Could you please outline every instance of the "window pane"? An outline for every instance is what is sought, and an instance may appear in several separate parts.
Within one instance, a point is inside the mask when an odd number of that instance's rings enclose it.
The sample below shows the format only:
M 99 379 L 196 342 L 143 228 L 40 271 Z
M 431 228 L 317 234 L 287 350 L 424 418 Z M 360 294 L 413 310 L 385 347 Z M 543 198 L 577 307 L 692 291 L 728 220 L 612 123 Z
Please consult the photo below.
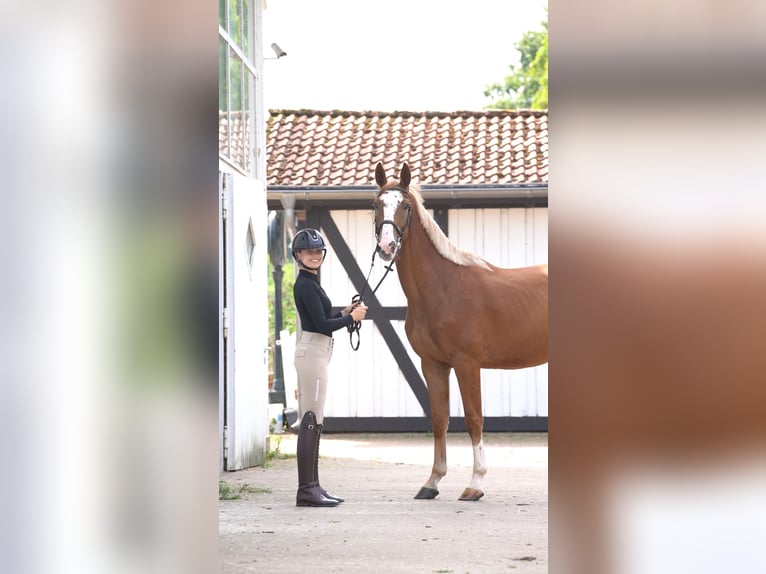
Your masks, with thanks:
M 251 162 L 252 156 L 251 150 L 252 146 L 251 137 L 251 118 L 252 106 L 250 99 L 254 77 L 246 70 L 244 71 L 243 92 L 242 127 L 241 126 L 242 140 L 242 165 L 245 171 L 249 173 L 252 168 Z
M 235 50 L 241 53 L 247 62 L 254 61 L 254 39 L 255 22 L 253 21 L 255 8 L 254 0 L 219 0 L 219 26 L 229 34 L 226 40 L 219 39 L 219 155 L 238 166 L 246 173 L 252 173 L 255 165 L 252 155 L 254 140 L 251 132 L 253 117 L 255 90 L 255 78 Z
M 225 30 L 227 29 L 226 20 L 226 0 L 219 0 L 219 26 Z
M 236 45 L 241 47 L 242 43 L 241 24 L 241 9 L 240 0 L 229 0 L 229 29 L 228 31 L 233 40 Z
M 250 0 L 242 0 L 242 49 L 246 57 L 252 61 L 254 58 L 250 51 L 252 32 L 250 12 Z
M 230 138 L 227 113 L 228 109 L 228 90 L 227 58 L 228 48 L 224 40 L 219 38 L 219 153 L 228 157 L 230 148 L 229 137 Z
M 243 96 L 243 80 L 244 66 L 242 60 L 231 50 L 229 50 L 230 72 L 230 90 L 229 94 L 230 108 L 230 112 L 229 116 L 230 120 L 229 130 L 230 148 L 230 157 L 241 165 L 243 154 L 243 132 L 244 128 L 243 119 L 243 111 L 244 107 Z

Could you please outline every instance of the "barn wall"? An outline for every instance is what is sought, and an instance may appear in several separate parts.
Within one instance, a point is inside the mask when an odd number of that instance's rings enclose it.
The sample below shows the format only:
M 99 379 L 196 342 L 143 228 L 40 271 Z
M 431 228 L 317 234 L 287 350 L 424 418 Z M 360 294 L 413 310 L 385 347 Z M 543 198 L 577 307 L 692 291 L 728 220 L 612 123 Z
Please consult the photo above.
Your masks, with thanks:
M 325 417 L 423 417 L 423 410 L 398 367 L 381 335 L 372 321 L 364 321 L 361 331 L 361 345 L 357 351 L 352 351 L 346 331 L 336 331 L 334 355 L 330 365 L 330 382 L 325 410 Z M 450 209 L 448 221 L 449 236 L 457 246 L 480 255 L 492 263 L 504 267 L 515 267 L 547 262 L 548 211 L 546 207 L 532 208 L 506 208 Z M 482 370 L 482 393 L 485 417 L 547 417 L 547 365 L 515 371 Z M 365 276 L 369 270 L 374 244 L 371 210 L 332 210 L 331 214 L 341 234 L 348 244 Z M 321 284 L 336 306 L 348 304 L 356 291 L 332 249 L 322 268 Z M 406 306 L 407 302 L 394 271 L 385 280 L 376 294 L 384 307 Z M 451 380 L 451 416 L 462 417 L 463 411 L 456 379 L 453 374 Z M 394 326 L 413 362 L 420 372 L 420 360 L 411 348 L 404 332 L 404 321 L 394 321 Z M 382 263 L 377 259 L 370 282 L 374 286 L 383 273 Z

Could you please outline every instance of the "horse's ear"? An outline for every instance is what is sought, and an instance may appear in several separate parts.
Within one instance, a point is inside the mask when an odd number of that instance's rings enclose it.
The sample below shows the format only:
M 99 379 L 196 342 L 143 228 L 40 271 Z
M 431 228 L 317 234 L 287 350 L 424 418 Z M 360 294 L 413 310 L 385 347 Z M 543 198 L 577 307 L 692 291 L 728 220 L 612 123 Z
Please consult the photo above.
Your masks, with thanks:
M 411 174 L 410 169 L 407 163 L 404 163 L 401 170 L 400 179 L 400 184 L 405 190 L 408 189 L 411 179 Z
M 376 167 L 375 174 L 376 181 L 379 187 L 383 187 L 387 182 L 387 177 L 384 169 L 381 162 L 379 162 Z

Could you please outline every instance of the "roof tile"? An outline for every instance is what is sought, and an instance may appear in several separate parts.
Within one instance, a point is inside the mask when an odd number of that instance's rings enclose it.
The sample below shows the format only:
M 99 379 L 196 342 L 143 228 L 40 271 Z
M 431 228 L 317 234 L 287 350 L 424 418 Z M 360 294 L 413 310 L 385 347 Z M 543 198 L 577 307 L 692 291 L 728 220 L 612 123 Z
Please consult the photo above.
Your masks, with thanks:
M 421 182 L 431 184 L 541 183 L 548 180 L 548 132 L 547 111 L 519 110 L 495 110 L 463 112 L 367 112 L 299 110 L 271 110 L 267 123 L 267 172 L 269 185 L 307 185 L 338 186 L 371 185 L 374 181 L 374 166 L 380 160 L 388 171 L 395 171 L 407 160 Z M 219 124 L 219 144 L 225 141 L 227 125 Z M 232 130 L 239 126 L 232 120 Z

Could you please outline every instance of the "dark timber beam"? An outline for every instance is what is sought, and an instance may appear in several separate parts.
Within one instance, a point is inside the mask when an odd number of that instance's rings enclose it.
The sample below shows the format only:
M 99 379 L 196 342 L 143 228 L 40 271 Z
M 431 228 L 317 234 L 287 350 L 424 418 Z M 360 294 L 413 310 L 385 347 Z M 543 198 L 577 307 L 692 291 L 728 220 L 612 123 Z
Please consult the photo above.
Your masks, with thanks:
M 449 209 L 444 206 L 434 206 L 433 209 L 433 215 L 434 219 L 444 234 L 449 238 L 449 227 L 448 223 L 449 219 Z
M 399 337 L 390 322 L 389 314 L 371 291 L 372 287 L 365 288 L 365 277 L 331 216 L 329 211 L 321 210 L 317 217 L 322 229 L 333 246 L 336 255 L 343 266 L 347 274 L 358 293 L 365 292 L 364 302 L 369 307 L 369 315 L 380 332 L 423 410 L 426 417 L 430 419 L 430 405 L 426 385 L 412 361 Z M 314 209 L 307 213 L 307 221 L 311 224 L 314 220 Z
M 380 315 L 383 320 L 390 321 L 404 321 L 406 318 L 407 307 L 382 307 L 380 311 Z M 333 314 L 340 312 L 345 306 L 343 307 L 333 307 L 332 310 Z
M 325 417 L 324 422 L 323 432 L 334 433 L 363 432 L 389 432 L 393 433 L 412 432 L 432 433 L 431 420 L 420 417 Z M 484 417 L 483 431 L 487 433 L 498 432 L 548 432 L 548 417 Z M 463 433 L 467 431 L 464 417 L 451 416 L 447 432 L 454 433 Z

